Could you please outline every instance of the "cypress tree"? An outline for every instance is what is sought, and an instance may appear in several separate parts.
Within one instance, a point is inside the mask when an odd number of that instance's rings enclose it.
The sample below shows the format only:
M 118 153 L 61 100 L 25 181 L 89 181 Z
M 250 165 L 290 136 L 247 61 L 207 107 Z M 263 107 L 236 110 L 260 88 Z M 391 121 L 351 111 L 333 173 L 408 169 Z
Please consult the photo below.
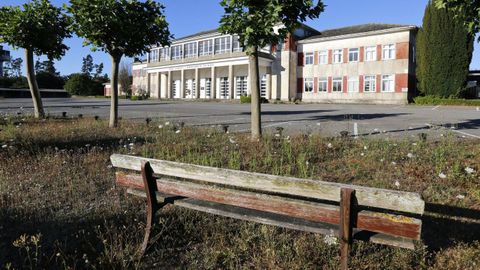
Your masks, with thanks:
M 428 95 L 440 97 L 460 97 L 466 85 L 470 62 L 472 57 L 474 39 L 468 32 L 463 23 L 455 17 L 453 13 L 445 9 L 436 9 L 430 0 L 426 8 L 422 26 L 417 36 L 417 70 L 418 88 L 423 95 Z

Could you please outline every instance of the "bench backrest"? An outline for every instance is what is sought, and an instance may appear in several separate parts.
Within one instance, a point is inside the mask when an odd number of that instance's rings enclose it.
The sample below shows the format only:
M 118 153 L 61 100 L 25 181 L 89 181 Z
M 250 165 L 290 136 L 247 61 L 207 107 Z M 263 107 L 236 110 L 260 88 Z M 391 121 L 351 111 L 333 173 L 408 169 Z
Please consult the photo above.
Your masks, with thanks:
M 397 237 L 420 240 L 422 223 L 419 218 L 424 212 L 425 203 L 419 194 L 415 193 L 341 184 L 315 180 L 286 177 L 217 168 L 123 155 L 115 154 L 110 157 L 113 166 L 118 168 L 137 171 L 141 170 L 142 162 L 149 162 L 154 172 L 162 177 L 157 180 L 157 187 L 159 192 L 267 212 L 284 215 L 316 222 L 322 222 L 338 225 L 340 218 L 340 208 L 337 204 L 340 200 L 340 190 L 345 189 L 355 190 L 355 210 L 354 225 L 357 229 L 380 233 Z M 117 184 L 140 189 L 144 188 L 141 176 L 117 172 Z

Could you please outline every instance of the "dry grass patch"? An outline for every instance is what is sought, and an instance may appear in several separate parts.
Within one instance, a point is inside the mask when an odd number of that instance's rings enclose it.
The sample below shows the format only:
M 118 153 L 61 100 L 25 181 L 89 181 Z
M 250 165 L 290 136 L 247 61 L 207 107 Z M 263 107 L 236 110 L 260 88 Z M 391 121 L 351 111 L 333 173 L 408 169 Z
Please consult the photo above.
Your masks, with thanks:
M 195 129 L 176 124 L 155 123 L 145 124 L 122 122 L 118 129 L 110 130 L 105 122 L 88 119 L 57 119 L 42 121 L 27 119 L 7 119 L 0 122 L 0 253 L 0 267 L 40 269 L 89 268 L 196 268 L 200 269 L 235 268 L 337 269 L 338 264 L 336 239 L 225 218 L 172 207 L 162 210 L 156 230 L 160 238 L 147 257 L 140 261 L 136 257 L 144 226 L 144 207 L 142 201 L 128 196 L 114 185 L 114 169 L 110 166 L 109 157 L 112 153 L 130 154 L 204 165 L 402 190 L 419 192 L 437 213 L 426 215 L 424 230 L 428 249 L 421 246 L 411 251 L 358 242 L 353 246 L 352 269 L 476 269 L 478 265 L 480 232 L 479 228 L 480 194 L 480 148 L 478 141 L 456 140 L 449 137 L 437 142 L 326 138 L 315 135 L 289 137 L 268 135 L 258 142 L 251 142 L 246 134 L 226 134 L 216 129 Z M 443 214 L 458 215 L 457 219 L 446 218 Z

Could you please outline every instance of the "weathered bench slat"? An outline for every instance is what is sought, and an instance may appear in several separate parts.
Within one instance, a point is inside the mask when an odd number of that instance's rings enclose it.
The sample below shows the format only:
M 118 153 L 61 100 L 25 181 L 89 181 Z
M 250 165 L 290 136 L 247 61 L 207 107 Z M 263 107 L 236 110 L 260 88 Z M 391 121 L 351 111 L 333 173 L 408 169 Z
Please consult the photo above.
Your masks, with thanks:
M 171 202 L 174 205 L 185 208 L 226 217 L 281 227 L 289 229 L 334 236 L 338 237 L 338 226 L 322 223 L 313 222 L 295 218 L 288 217 L 276 214 L 253 210 L 232 206 L 224 205 L 212 202 L 201 201 L 188 198 L 183 199 L 177 199 Z M 359 239 L 370 242 L 385 245 L 409 249 L 414 249 L 414 240 L 400 237 L 394 237 L 382 234 L 364 234 L 364 232 L 354 228 L 354 239 Z M 156 195 L 158 202 L 168 201 L 172 197 L 177 197 L 174 195 L 170 195 L 157 192 Z M 127 192 L 133 195 L 146 198 L 146 191 L 129 188 Z
M 359 205 L 365 206 L 419 214 L 423 214 L 424 210 L 425 204 L 419 194 L 358 186 L 349 185 L 313 180 L 278 176 L 217 168 L 167 161 L 115 154 L 111 156 L 112 166 L 131 170 L 140 171 L 142 161 L 149 161 L 154 171 L 159 174 L 176 177 L 208 182 L 213 183 L 263 191 L 267 192 L 271 192 L 339 202 L 340 188 L 350 188 L 356 190 L 356 198 Z
M 302 201 L 281 197 L 244 191 L 234 190 L 189 182 L 170 179 L 162 177 L 157 183 L 157 188 L 159 192 L 181 196 L 199 200 L 231 205 L 262 211 L 284 215 L 316 222 L 324 222 L 338 225 L 340 218 L 339 207 L 332 205 Z M 417 219 L 404 217 L 398 219 L 396 215 L 384 214 L 380 214 L 367 211 L 360 211 L 357 216 L 356 223 L 358 229 L 414 239 L 420 239 L 421 225 L 421 221 Z M 117 183 L 123 186 L 144 189 L 143 181 L 141 175 L 134 175 L 117 172 Z

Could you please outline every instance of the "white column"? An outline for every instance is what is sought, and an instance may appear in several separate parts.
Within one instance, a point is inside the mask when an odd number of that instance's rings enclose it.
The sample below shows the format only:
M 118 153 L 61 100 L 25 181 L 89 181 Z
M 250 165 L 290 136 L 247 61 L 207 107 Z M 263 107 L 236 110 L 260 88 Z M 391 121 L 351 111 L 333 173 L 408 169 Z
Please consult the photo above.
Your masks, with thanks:
M 185 98 L 184 93 L 184 88 L 185 84 L 184 79 L 184 69 L 181 69 L 181 73 L 180 86 L 180 98 Z
M 229 95 L 230 99 L 233 99 L 234 97 L 234 69 L 232 65 L 229 65 L 229 73 L 228 77 L 229 83 Z
M 199 70 L 197 67 L 195 70 L 195 98 L 199 99 L 200 97 L 200 85 L 199 74 Z
M 271 69 L 269 72 L 267 68 L 266 79 L 266 98 L 268 99 L 272 99 L 272 82 Z
M 161 73 L 159 72 L 157 72 L 157 97 L 159 100 L 162 96 L 161 95 Z
M 171 85 L 172 78 L 171 73 L 171 71 L 168 71 L 167 78 L 167 98 L 173 99 L 171 88 L 172 88 Z
M 160 96 L 162 98 L 168 98 L 168 84 L 167 80 L 168 80 L 166 73 L 162 73 L 160 74 L 161 78 L 160 80 L 161 82 L 161 86 L 160 91 L 161 89 Z
M 216 99 L 216 70 L 214 66 L 212 66 L 211 69 L 211 97 L 212 99 Z

